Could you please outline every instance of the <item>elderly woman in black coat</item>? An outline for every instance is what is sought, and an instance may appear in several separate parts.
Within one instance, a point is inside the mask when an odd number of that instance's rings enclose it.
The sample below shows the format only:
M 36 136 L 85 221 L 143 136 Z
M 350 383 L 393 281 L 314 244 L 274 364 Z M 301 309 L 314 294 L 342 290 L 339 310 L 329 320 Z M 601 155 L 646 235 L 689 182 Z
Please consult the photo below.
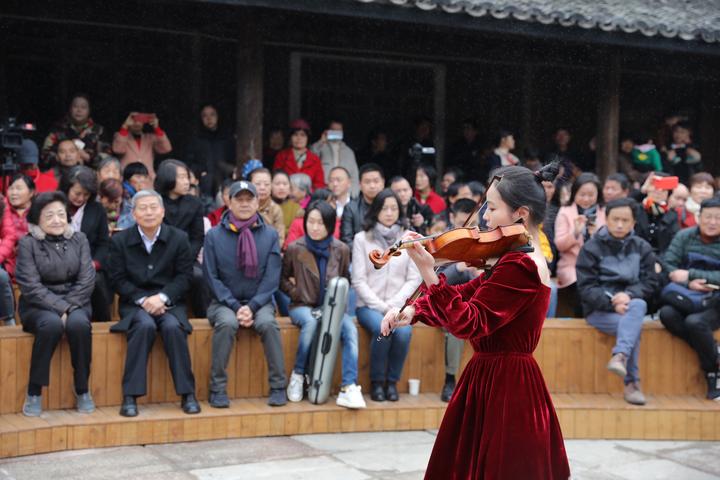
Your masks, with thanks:
M 35 198 L 28 214 L 29 233 L 19 241 L 17 257 L 16 280 L 20 288 L 19 314 L 25 331 L 35 335 L 32 352 L 28 390 L 22 412 L 27 416 L 39 416 L 42 412 L 42 387 L 48 385 L 51 358 L 63 334 L 67 334 L 74 373 L 74 387 L 79 413 L 90 413 L 96 409 L 88 388 L 91 357 L 91 313 L 90 298 L 95 282 L 95 273 L 87 237 L 81 232 L 76 232 L 68 222 L 67 198 L 62 192 L 45 192 Z

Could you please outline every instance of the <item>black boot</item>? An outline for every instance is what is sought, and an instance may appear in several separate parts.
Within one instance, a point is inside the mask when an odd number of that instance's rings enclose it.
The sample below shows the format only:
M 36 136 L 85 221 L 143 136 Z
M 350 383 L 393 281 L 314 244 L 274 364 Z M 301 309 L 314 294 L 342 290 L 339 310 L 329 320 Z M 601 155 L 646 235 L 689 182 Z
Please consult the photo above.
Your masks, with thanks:
M 382 402 L 386 400 L 385 393 L 382 382 L 372 382 L 371 387 L 371 399 L 376 402 Z
M 386 394 L 386 398 L 387 400 L 395 402 L 399 400 L 399 397 L 396 384 L 395 382 L 389 382 L 387 383 Z
M 138 412 L 136 400 L 134 396 L 127 395 L 124 396 L 120 411 L 120 415 L 126 417 L 134 417 L 138 415 Z
M 456 384 L 454 376 L 446 375 L 446 379 L 441 394 L 441 400 L 448 403 L 451 398 L 455 388 Z
M 720 401 L 720 375 L 718 375 L 718 372 L 710 372 L 706 373 L 706 377 L 708 385 L 708 389 L 707 398 L 711 400 L 715 400 Z
M 189 394 L 182 395 L 181 406 L 184 413 L 189 414 L 195 414 L 200 413 L 201 409 L 199 404 L 193 392 Z

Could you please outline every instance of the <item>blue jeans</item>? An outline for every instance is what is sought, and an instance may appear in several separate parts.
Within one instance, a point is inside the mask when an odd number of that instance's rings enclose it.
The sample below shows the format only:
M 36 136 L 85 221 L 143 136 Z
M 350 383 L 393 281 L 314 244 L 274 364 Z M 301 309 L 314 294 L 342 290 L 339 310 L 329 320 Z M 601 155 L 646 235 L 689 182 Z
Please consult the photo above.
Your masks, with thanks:
M 384 315 L 376 310 L 364 306 L 357 309 L 357 316 L 359 323 L 370 333 L 370 378 L 372 382 L 397 382 L 400 378 L 409 347 L 412 331 L 412 326 L 399 327 L 388 337 L 378 341 L 377 338 L 380 334 L 380 327 Z
M 546 318 L 555 318 L 557 310 L 558 298 L 558 290 L 557 283 L 553 280 L 551 280 L 551 284 L 550 286 L 551 290 L 550 294 L 550 298 L 547 312 L 546 313 Z
M 641 299 L 632 299 L 625 314 L 621 315 L 615 312 L 597 311 L 591 312 L 587 317 L 587 322 L 602 332 L 616 336 L 616 344 L 612 351 L 613 355 L 621 353 L 627 357 L 627 375 L 625 379 L 625 384 L 640 380 L 638 367 L 640 343 L 643 320 L 647 310 L 647 303 Z
M 304 374 L 313 340 L 320 321 L 314 318 L 311 313 L 311 308 L 306 306 L 300 306 L 291 309 L 289 313 L 292 323 L 301 329 L 299 337 L 295 364 L 293 369 L 295 373 Z M 342 318 L 341 333 L 341 340 L 343 348 L 342 355 L 342 386 L 357 384 L 358 368 L 358 335 L 357 330 L 350 316 L 346 314 Z
M 291 300 L 289 296 L 283 292 L 278 289 L 274 295 L 274 300 L 278 310 L 279 314 L 285 316 L 289 315 L 288 308 Z
M 0 266 L 0 321 L 5 320 L 8 325 L 15 325 L 15 313 L 14 294 L 11 280 L 6 270 Z

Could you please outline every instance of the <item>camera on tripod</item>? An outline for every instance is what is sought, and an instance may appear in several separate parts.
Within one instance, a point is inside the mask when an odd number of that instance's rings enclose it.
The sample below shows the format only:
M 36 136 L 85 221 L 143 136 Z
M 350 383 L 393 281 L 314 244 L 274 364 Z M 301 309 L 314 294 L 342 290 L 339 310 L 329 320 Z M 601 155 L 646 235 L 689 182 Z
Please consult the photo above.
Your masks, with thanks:
M 435 155 L 436 151 L 435 147 L 425 147 L 418 143 L 413 144 L 408 151 L 408 155 L 412 158 L 415 165 L 420 164 L 422 160 L 424 155 Z
M 17 124 L 16 117 L 8 117 L 0 125 L 0 147 L 4 151 L 8 150 L 17 152 L 22 147 L 22 143 L 24 139 L 23 133 L 28 132 L 35 131 L 36 129 L 35 125 L 31 123 Z

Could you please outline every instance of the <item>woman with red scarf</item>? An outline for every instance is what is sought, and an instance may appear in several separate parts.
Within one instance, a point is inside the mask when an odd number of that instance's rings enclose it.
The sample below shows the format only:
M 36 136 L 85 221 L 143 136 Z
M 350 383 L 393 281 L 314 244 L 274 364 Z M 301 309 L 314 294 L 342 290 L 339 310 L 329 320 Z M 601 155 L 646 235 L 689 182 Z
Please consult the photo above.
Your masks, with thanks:
M 383 318 L 382 331 L 386 335 L 393 329 L 419 321 L 431 326 L 444 328 L 455 336 L 469 340 L 475 352 L 462 374 L 448 406 L 426 472 L 425 479 L 569 479 L 570 473 L 559 422 L 540 370 L 532 355 L 538 344 L 550 295 L 550 273 L 540 248 L 527 252 L 518 250 L 505 253 L 489 272 L 465 284 L 449 286 L 444 276 L 434 273 L 435 259 L 417 242 L 408 252 L 422 275 L 424 296 L 402 312 L 392 308 Z M 553 180 L 557 173 L 557 166 L 553 164 L 534 174 L 526 168 L 514 166 L 505 168 L 498 173 L 503 178 L 489 187 L 487 194 L 487 209 L 483 217 L 489 229 L 522 221 L 533 239 L 531 245 L 539 246 L 538 227 L 544 217 L 546 205 L 541 181 Z M 407 241 L 420 236 L 411 231 L 404 236 Z

